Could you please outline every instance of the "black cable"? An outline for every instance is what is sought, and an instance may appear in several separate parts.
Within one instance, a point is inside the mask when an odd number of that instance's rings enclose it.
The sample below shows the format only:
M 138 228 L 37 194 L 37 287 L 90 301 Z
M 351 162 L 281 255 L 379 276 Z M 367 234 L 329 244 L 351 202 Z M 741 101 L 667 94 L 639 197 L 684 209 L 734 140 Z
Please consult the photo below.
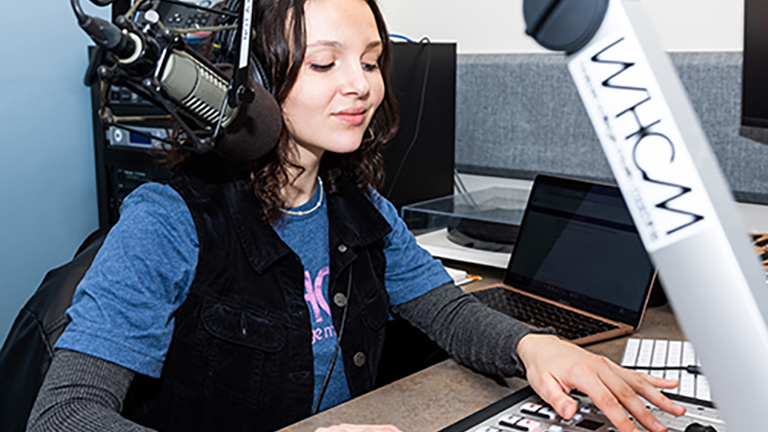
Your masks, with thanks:
M 669 367 L 654 367 L 646 366 L 648 367 L 640 366 L 622 366 L 623 368 L 633 370 L 661 370 L 665 371 L 670 370 L 682 370 L 694 375 L 704 374 L 702 370 L 699 366 L 695 365 L 687 365 L 689 366 Z
M 459 173 L 454 167 L 453 171 L 454 179 L 454 184 L 461 194 L 467 194 L 468 190 L 461 179 Z
M 419 42 L 419 44 L 423 44 L 426 40 L 427 50 L 427 57 L 422 88 L 417 119 L 415 132 L 411 142 L 408 147 L 392 180 L 386 195 L 390 196 L 396 184 L 398 178 L 412 149 L 415 144 L 419 134 L 425 100 L 425 95 L 427 86 L 431 60 L 431 40 L 427 37 L 423 37 Z
M 351 291 L 352 279 L 352 267 L 350 267 L 349 274 L 348 285 L 346 295 L 346 302 L 343 310 L 342 319 L 337 341 L 328 371 L 327 371 L 316 401 L 312 410 L 312 415 L 317 414 L 321 402 L 325 392 L 334 368 L 344 331 L 346 322 L 346 318 L 348 310 Z
M 454 177 L 454 184 L 457 189 L 459 189 L 459 193 L 468 200 L 470 205 L 475 209 L 479 209 L 479 206 L 472 195 L 466 187 L 461 179 L 458 171 L 454 167 L 453 171 Z
M 239 16 L 236 12 L 231 12 L 225 9 L 215 9 L 201 6 L 182 1 L 174 0 L 160 0 L 163 2 L 173 4 L 192 9 L 200 10 L 216 14 L 224 15 L 237 18 Z
M 214 48 L 217 44 L 219 48 L 213 50 L 217 63 L 230 63 L 235 64 L 236 62 L 233 52 L 235 45 L 235 41 L 237 34 L 237 29 L 217 32 L 213 40 Z M 223 7 L 223 10 L 232 11 L 237 11 L 239 8 L 239 0 L 227 0 Z M 218 25 L 233 24 L 237 21 L 235 20 L 219 17 Z M 250 59 L 249 63 L 253 65 L 253 59 Z

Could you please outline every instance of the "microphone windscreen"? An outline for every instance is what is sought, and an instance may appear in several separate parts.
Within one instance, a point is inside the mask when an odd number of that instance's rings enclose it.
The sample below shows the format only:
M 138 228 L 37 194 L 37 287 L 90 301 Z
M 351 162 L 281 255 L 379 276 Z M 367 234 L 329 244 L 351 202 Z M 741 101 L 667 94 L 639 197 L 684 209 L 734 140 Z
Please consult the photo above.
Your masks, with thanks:
M 250 103 L 241 105 L 237 118 L 227 127 L 222 135 L 216 142 L 213 151 L 224 158 L 238 162 L 247 162 L 255 160 L 269 152 L 277 143 L 282 127 L 282 117 L 281 110 L 275 98 L 266 89 L 249 77 L 248 82 L 250 88 L 254 90 L 254 100 Z

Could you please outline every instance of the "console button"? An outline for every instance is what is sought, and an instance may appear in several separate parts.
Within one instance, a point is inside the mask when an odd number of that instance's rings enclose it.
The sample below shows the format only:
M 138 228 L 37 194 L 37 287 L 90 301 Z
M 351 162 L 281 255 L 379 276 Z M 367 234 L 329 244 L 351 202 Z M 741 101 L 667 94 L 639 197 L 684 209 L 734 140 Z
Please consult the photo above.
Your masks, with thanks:
M 475 430 L 474 432 L 503 432 L 499 429 L 491 426 L 484 426 Z
M 521 412 L 527 414 L 550 420 L 555 418 L 556 414 L 553 410 L 545 406 L 534 403 L 527 403 L 521 406 Z
M 541 428 L 541 423 L 537 421 L 519 416 L 510 414 L 502 417 L 498 420 L 500 425 L 517 431 L 526 432 L 535 432 Z

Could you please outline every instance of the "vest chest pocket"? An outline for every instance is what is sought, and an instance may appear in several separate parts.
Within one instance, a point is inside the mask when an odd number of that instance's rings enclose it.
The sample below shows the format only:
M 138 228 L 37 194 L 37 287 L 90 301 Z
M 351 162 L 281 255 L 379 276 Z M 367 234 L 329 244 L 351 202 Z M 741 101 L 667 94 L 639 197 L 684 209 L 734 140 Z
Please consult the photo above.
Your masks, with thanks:
M 281 350 L 285 342 L 284 327 L 273 317 L 247 310 L 237 309 L 222 303 L 205 303 L 201 315 L 204 327 L 211 335 L 228 342 L 245 347 L 254 348 L 266 352 L 276 352 Z
M 202 331 L 198 338 L 197 363 L 202 370 L 205 390 L 221 403 L 251 409 L 255 406 L 263 406 L 264 393 L 270 386 L 269 382 L 272 376 L 277 376 L 281 373 L 282 350 L 286 342 L 286 328 L 275 317 L 258 311 L 241 309 L 222 303 L 204 302 L 201 312 Z

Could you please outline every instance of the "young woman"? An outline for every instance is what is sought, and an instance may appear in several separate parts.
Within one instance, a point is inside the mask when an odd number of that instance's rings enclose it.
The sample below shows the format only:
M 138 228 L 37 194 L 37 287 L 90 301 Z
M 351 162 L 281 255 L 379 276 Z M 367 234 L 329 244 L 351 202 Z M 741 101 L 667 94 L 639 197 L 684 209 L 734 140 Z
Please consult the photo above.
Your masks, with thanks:
M 454 286 L 438 262 L 419 248 L 392 206 L 374 190 L 381 181 L 380 147 L 393 135 L 398 119 L 388 81 L 389 39 L 375 0 L 261 0 L 257 6 L 257 54 L 269 67 L 284 120 L 283 134 L 274 150 L 249 166 L 231 166 L 211 155 L 189 158 L 168 185 L 150 184 L 138 188 L 123 204 L 121 216 L 78 289 L 68 314 L 71 322 L 57 344 L 57 352 L 30 418 L 29 430 L 106 431 L 275 430 L 373 389 L 383 343 L 384 325 L 390 312 L 405 318 L 432 337 L 462 363 L 485 373 L 526 376 L 535 390 L 566 418 L 574 415 L 577 405 L 566 394 L 575 387 L 586 392 L 622 432 L 638 430 L 622 407 L 653 432 L 665 430 L 642 405 L 637 393 L 670 413 L 682 414 L 682 409 L 661 395 L 655 387 L 671 388 L 676 383 L 628 371 L 544 332 L 534 330 L 488 309 Z M 393 426 L 335 425 L 330 431 L 397 431 Z

